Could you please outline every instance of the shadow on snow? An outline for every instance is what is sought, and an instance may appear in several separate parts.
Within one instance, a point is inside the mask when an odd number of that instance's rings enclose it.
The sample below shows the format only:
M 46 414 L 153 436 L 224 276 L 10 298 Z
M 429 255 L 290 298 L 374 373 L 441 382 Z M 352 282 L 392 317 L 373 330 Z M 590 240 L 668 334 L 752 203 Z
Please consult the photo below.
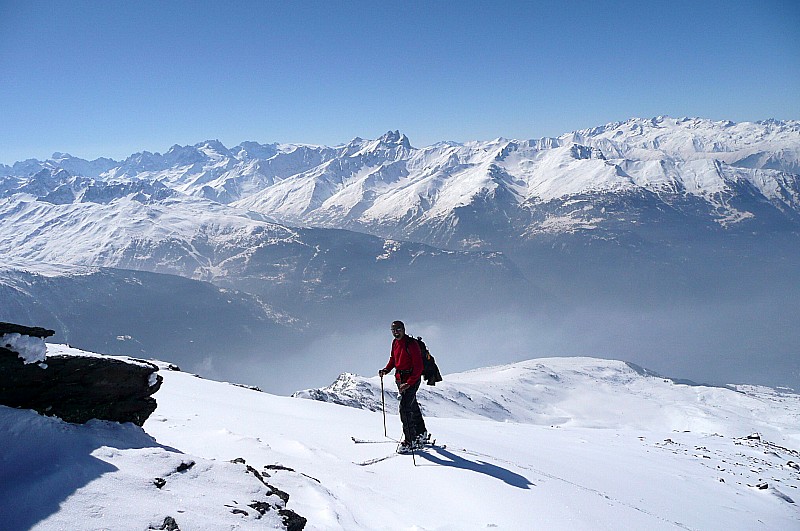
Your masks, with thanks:
M 105 475 L 116 472 L 119 468 L 92 454 L 102 448 L 105 455 L 119 450 L 152 448 L 180 454 L 178 450 L 158 443 L 140 427 L 135 425 L 93 420 L 86 424 L 72 424 L 53 417 L 40 416 L 33 411 L 19 410 L 0 406 L 0 431 L 3 435 L 4 442 L 0 459 L 0 529 L 29 529 L 59 511 L 62 502 L 93 481 Z
M 487 475 L 503 481 L 509 485 L 523 489 L 530 489 L 530 487 L 535 485 L 523 476 L 502 467 L 483 461 L 472 461 L 464 458 L 442 448 L 432 448 L 417 452 L 417 455 L 432 463 L 443 466 L 447 466 L 467 470 Z M 433 455 L 434 450 L 438 455 Z

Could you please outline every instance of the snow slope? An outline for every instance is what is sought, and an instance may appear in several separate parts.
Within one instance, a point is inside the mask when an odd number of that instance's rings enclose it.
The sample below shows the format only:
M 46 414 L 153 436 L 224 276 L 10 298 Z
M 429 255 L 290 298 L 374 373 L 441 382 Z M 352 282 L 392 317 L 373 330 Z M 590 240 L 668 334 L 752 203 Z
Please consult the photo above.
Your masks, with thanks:
M 747 393 L 680 385 L 612 361 L 582 358 L 557 360 L 547 359 L 447 376 L 440 397 L 458 398 L 455 405 L 424 395 L 428 427 L 447 448 L 430 449 L 413 457 L 394 455 L 394 443 L 384 438 L 381 412 L 273 395 L 180 372 L 161 370 L 164 382 L 156 397 L 160 406 L 142 429 L 105 424 L 71 425 L 0 407 L 0 421 L 9 441 L 0 458 L 0 515 L 16 529 L 89 529 L 145 529 L 171 515 L 182 529 L 264 529 L 277 525 L 270 512 L 257 521 L 247 498 L 266 497 L 266 488 L 232 460 L 241 457 L 253 468 L 270 473 L 266 481 L 291 496 L 287 507 L 308 519 L 307 529 L 422 529 L 431 530 L 510 529 L 794 529 L 800 527 L 798 454 L 800 403 L 796 394 L 747 387 Z M 486 403 L 502 403 L 513 402 L 502 421 L 485 414 Z M 399 433 L 399 421 L 393 410 L 386 414 L 390 436 Z M 176 467 L 190 460 L 196 465 L 181 474 Z M 390 458 L 365 466 L 357 464 L 384 455 Z M 154 486 L 153 477 L 167 478 L 164 488 Z M 377 442 L 354 445 L 352 436 Z M 550 413 L 525 414 L 526 401 L 534 411 Z M 674 419 L 668 423 L 660 403 Z

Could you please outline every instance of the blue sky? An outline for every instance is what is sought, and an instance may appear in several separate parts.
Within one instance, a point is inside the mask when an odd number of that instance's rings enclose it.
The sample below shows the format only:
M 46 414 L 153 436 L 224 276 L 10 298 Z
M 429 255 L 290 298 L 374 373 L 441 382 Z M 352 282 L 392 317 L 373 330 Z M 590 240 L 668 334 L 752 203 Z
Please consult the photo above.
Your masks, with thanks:
M 499 136 L 522 139 L 539 138 L 638 116 L 696 116 L 722 120 L 800 119 L 800 1 L 738 1 L 591 2 L 437 1 L 218 2 L 0 1 L 0 164 L 30 158 L 47 158 L 56 150 L 89 159 L 104 156 L 121 159 L 141 150 L 164 152 L 172 145 L 218 139 L 230 147 L 246 140 L 340 145 L 355 137 L 376 138 L 388 130 L 401 129 L 418 148 L 442 140 L 488 140 Z

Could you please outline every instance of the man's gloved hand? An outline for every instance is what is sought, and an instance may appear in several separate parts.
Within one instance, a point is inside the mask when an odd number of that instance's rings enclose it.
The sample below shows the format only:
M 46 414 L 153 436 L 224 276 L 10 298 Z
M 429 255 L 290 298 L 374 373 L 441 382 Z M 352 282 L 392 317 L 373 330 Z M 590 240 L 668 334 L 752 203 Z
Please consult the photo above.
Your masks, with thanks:
M 384 369 L 380 369 L 378 372 L 378 373 L 381 378 L 385 376 L 385 375 L 389 372 Z
M 406 390 L 410 388 L 410 385 L 406 382 L 402 382 L 398 387 L 398 389 L 400 393 L 404 393 Z

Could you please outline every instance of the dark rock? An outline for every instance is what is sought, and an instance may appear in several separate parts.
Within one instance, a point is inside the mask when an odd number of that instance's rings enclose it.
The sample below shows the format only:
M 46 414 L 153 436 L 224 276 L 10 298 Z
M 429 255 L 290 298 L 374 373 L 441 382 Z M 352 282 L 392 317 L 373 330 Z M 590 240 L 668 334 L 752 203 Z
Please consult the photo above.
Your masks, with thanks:
M 267 485 L 268 487 L 272 489 L 270 493 L 270 495 L 274 495 L 280 498 L 285 504 L 288 503 L 290 496 L 287 492 L 281 490 L 271 485 Z
M 290 496 L 288 493 L 277 488 L 270 484 L 264 479 L 264 475 L 250 465 L 246 465 L 246 472 L 252 474 L 267 487 L 270 489 L 269 495 L 274 495 L 278 497 L 283 500 L 284 504 L 288 503 Z M 268 477 L 270 476 L 267 474 L 265 475 Z
M 301 473 L 301 475 L 314 481 L 320 484 L 321 484 L 321 481 L 318 479 L 304 473 Z
M 288 509 L 282 509 L 277 512 L 282 516 L 283 522 L 286 527 L 287 531 L 302 531 L 307 523 L 307 519 Z
M 48 356 L 43 363 L 25 363 L 18 353 L 0 346 L 0 405 L 18 408 L 32 409 L 43 415 L 56 416 L 68 422 L 84 423 L 91 419 L 109 420 L 119 422 L 132 422 L 141 426 L 158 405 L 152 396 L 161 385 L 162 378 L 157 375 L 158 367 L 148 362 L 131 362 L 105 357 L 71 356 Z M 52 331 L 4 323 L 0 323 L 0 330 L 4 333 L 29 333 L 34 337 L 46 337 Z
M 16 333 L 20 334 L 44 339 L 55 334 L 55 331 L 39 327 L 29 327 L 12 323 L 4 322 L 0 322 L 0 335 Z
M 262 389 L 256 386 L 242 384 L 234 383 L 232 385 L 259 392 L 263 392 Z
M 264 468 L 268 470 L 273 470 L 286 471 L 295 472 L 295 470 L 291 468 L 278 464 L 273 464 L 269 465 L 265 465 Z
M 249 474 L 253 474 L 254 476 L 258 478 L 259 481 L 268 487 L 270 486 L 264 479 L 264 475 L 260 472 L 254 468 L 249 465 L 244 465 L 247 467 L 247 471 Z M 267 477 L 269 477 L 269 474 L 267 474 Z
M 166 480 L 163 478 L 157 477 L 159 478 L 155 478 L 153 482 L 155 486 L 159 489 L 163 488 L 166 484 Z
M 151 530 L 176 531 L 181 531 L 177 523 L 173 517 L 167 516 L 164 520 L 161 526 L 155 528 L 151 527 Z
M 177 467 L 176 472 L 181 473 L 182 473 L 190 469 L 195 466 L 196 463 L 193 461 L 189 461 L 187 462 L 183 462 Z
M 268 511 L 272 509 L 272 507 L 269 503 L 261 501 L 254 501 L 247 505 L 254 509 L 262 515 L 264 515 Z

